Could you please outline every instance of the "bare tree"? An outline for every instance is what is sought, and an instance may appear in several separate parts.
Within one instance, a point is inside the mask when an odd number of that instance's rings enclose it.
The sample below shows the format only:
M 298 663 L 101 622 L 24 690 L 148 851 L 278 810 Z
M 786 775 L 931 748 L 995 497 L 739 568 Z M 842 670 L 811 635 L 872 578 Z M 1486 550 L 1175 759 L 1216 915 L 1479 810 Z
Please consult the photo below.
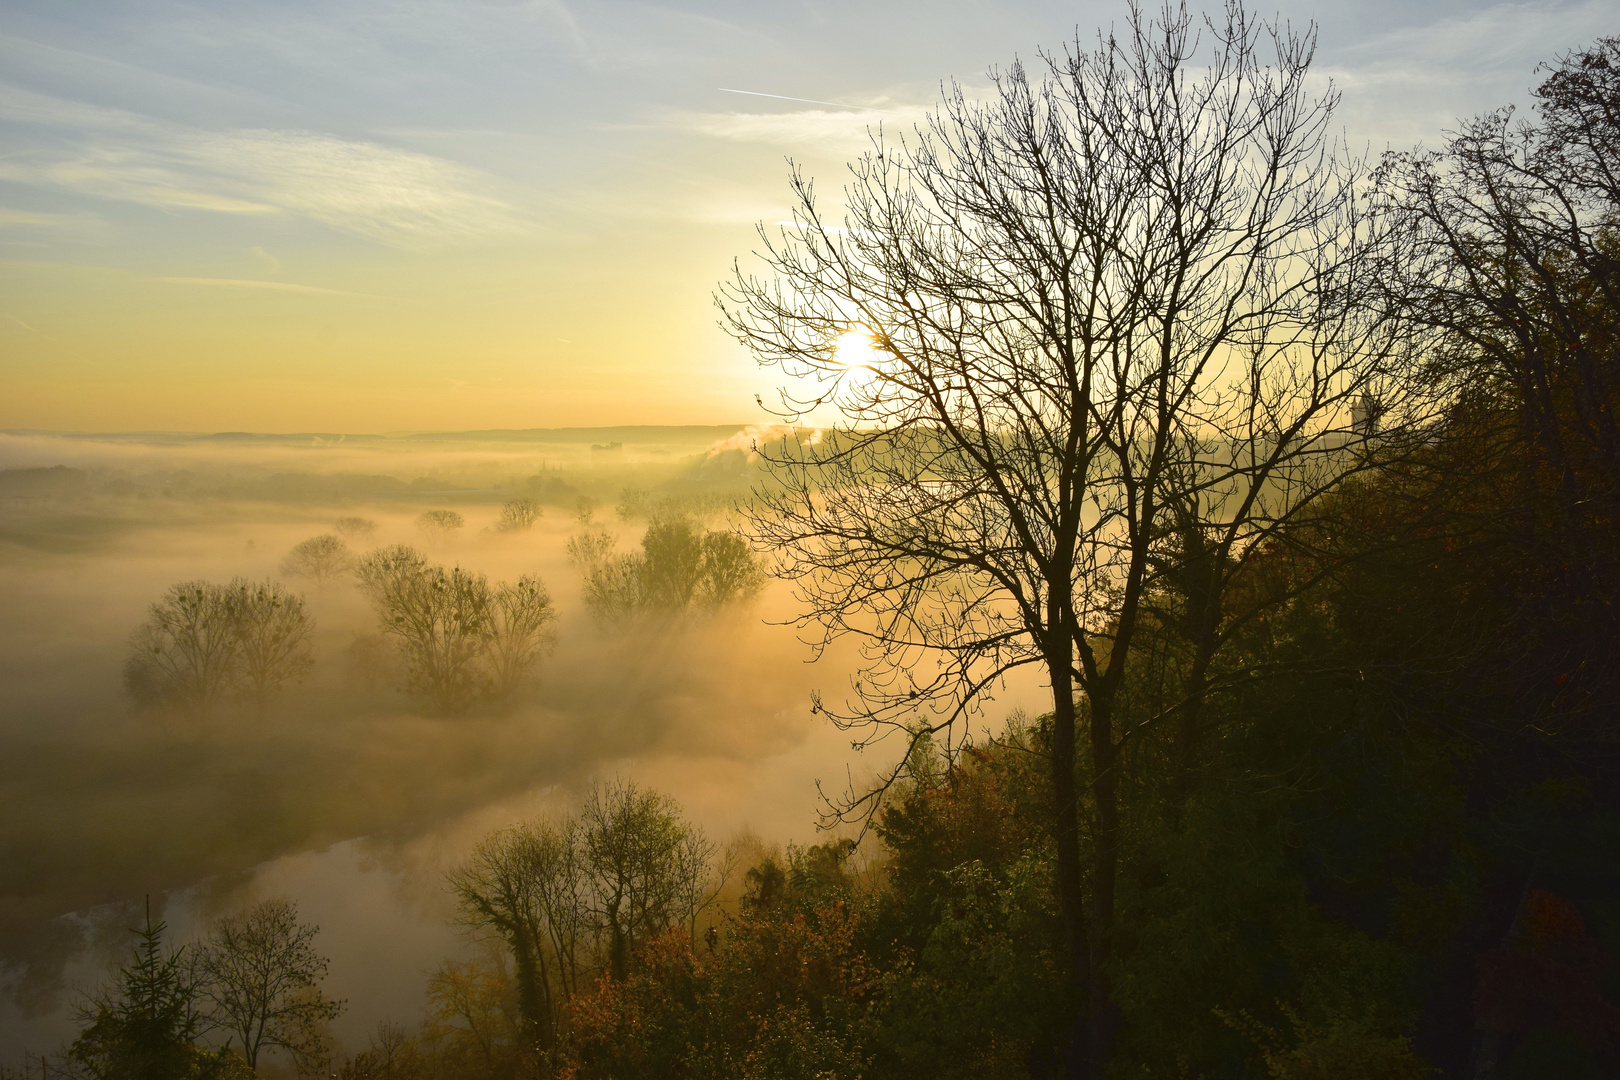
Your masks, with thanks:
M 1475 391 L 1504 392 L 1517 414 L 1508 418 L 1531 453 L 1517 455 L 1516 467 L 1545 471 L 1548 491 L 1556 491 L 1568 514 L 1596 513 L 1611 518 L 1620 502 L 1620 426 L 1612 407 L 1620 377 L 1610 329 L 1620 305 L 1620 263 L 1614 256 L 1615 225 L 1620 215 L 1620 38 L 1610 37 L 1559 61 L 1536 92 L 1537 122 L 1515 122 L 1511 110 L 1502 110 L 1462 123 L 1440 152 L 1391 155 L 1380 171 L 1381 188 L 1412 241 L 1388 274 L 1392 302 L 1439 333 L 1430 370 L 1437 378 L 1460 377 Z
M 653 511 L 652 494 L 644 489 L 627 487 L 621 490 L 619 499 L 615 506 L 615 514 L 622 521 L 628 521 L 637 517 L 648 517 Z
M 794 437 L 761 449 L 773 484 L 756 492 L 752 529 L 797 588 L 818 647 L 844 634 L 861 640 L 867 661 L 846 707 L 817 702 L 835 722 L 864 729 L 862 745 L 890 731 L 956 746 L 967 719 L 1010 671 L 1034 666 L 1051 688 L 1056 884 L 1076 998 L 1088 1002 L 1086 1034 L 1070 1061 L 1100 1076 L 1116 1027 L 1108 980 L 1121 833 L 1119 790 L 1123 746 L 1147 727 L 1174 722 L 1194 752 L 1214 661 L 1246 614 L 1231 607 L 1228 588 L 1262 546 L 1368 457 L 1350 407 L 1370 395 L 1385 410 L 1387 439 L 1404 423 L 1402 330 L 1366 305 L 1381 249 L 1359 199 L 1360 171 L 1328 139 L 1334 92 L 1313 96 L 1307 78 L 1315 37 L 1255 21 L 1234 3 L 1201 36 L 1183 7 L 1149 18 L 1135 7 L 1123 31 L 1045 58 L 1038 76 L 1017 65 L 997 75 L 986 101 L 953 89 L 916 137 L 876 147 L 852 167 L 842 220 L 828 220 L 805 176 L 794 173 L 795 228 L 761 234 L 767 279 L 738 271 L 719 299 L 727 328 L 748 348 L 810 388 L 782 395 L 789 421 L 818 406 L 836 406 L 850 421 L 814 446 Z M 1191 637 L 1178 700 L 1127 727 L 1128 662 L 1155 594 L 1173 587 L 1172 572 L 1195 585 L 1196 606 L 1182 621 Z M 886 784 L 834 802 L 841 815 L 870 813 Z M 1082 865 L 1079 779 L 1087 789 L 1089 865 Z
M 228 694 L 239 692 L 264 701 L 285 683 L 305 676 L 313 662 L 308 645 L 314 626 L 302 599 L 273 582 L 254 582 L 239 578 L 223 586 L 201 581 L 175 585 L 151 611 L 151 616 L 134 637 L 134 651 L 124 671 L 126 688 L 142 704 L 179 704 L 206 711 Z
M 417 527 L 427 543 L 436 547 L 444 545 L 455 531 L 464 527 L 465 523 L 463 516 L 455 511 L 439 509 L 427 511 L 419 515 L 416 520 Z
M 285 899 L 272 899 L 254 905 L 239 914 L 219 919 L 199 951 L 198 962 L 213 1024 L 239 1043 L 242 1055 L 251 1068 L 257 1068 L 262 1053 L 273 1048 L 287 1052 L 300 1067 L 318 1059 L 327 1045 L 326 1025 L 343 1011 L 344 1003 L 327 998 L 319 988 L 328 971 L 328 960 L 314 950 L 312 943 L 320 928 L 299 922 L 295 904 Z
M 759 560 L 743 537 L 726 530 L 712 530 L 703 535 L 696 601 L 705 607 L 716 608 L 735 601 L 751 599 L 759 593 L 764 583 L 764 574 Z
M 355 568 L 356 579 L 362 591 L 376 601 L 407 587 L 410 580 L 426 570 L 430 564 L 422 554 L 408 545 L 397 544 L 374 550 L 359 560 Z
M 397 545 L 370 553 L 358 565 L 359 582 L 378 610 L 381 631 L 397 641 L 406 670 L 408 687 L 446 711 L 459 711 L 483 695 L 501 696 L 512 692 L 529 677 L 552 645 L 555 614 L 549 593 L 537 577 L 527 576 L 492 588 L 486 577 L 467 570 L 432 565 L 411 547 Z
M 428 979 L 429 1009 L 423 1032 L 444 1075 L 496 1078 L 523 1074 L 519 1071 L 533 1062 L 524 1060 L 522 1022 L 514 1007 L 513 981 L 507 967 L 507 957 L 493 940 L 488 942 L 488 955 L 481 961 L 442 964 Z
M 241 643 L 226 590 L 204 580 L 173 585 L 159 602 L 152 605 L 147 622 L 138 629 L 132 640 L 133 653 L 123 670 L 126 689 L 142 704 L 177 704 L 206 711 L 228 693 L 236 680 Z
M 676 878 L 674 908 L 694 945 L 698 941 L 697 924 L 699 916 L 714 904 L 725 887 L 735 868 L 735 852 L 729 847 L 723 852 L 696 826 L 687 826 L 675 867 Z
M 420 553 L 405 545 L 395 545 L 372 552 L 361 560 L 357 568 L 358 580 L 377 608 L 381 632 L 395 639 L 405 666 L 408 686 L 445 711 L 456 711 L 467 706 L 482 689 L 483 680 L 479 662 L 491 629 L 487 580 L 456 568 L 453 573 L 429 563 Z
M 604 563 L 611 557 L 617 539 L 606 528 L 590 526 L 586 521 L 586 530 L 568 539 L 566 550 L 569 562 L 587 574 L 594 568 Z
M 584 598 L 587 609 L 601 622 L 610 624 L 622 622 L 643 608 L 643 560 L 633 553 L 615 556 L 607 556 L 597 562 L 584 565 Z
M 696 605 L 713 609 L 757 594 L 764 580 L 759 561 L 743 538 L 722 530 L 705 530 L 683 515 L 659 515 L 653 517 L 641 541 L 641 552 L 611 556 L 611 537 L 604 533 L 600 544 L 589 533 L 570 542 L 570 554 L 585 572 L 585 604 L 599 620 L 613 624 L 644 612 L 682 612 Z
M 251 697 L 261 700 L 271 697 L 284 683 L 304 677 L 313 665 L 310 643 L 314 622 L 307 612 L 302 598 L 285 590 L 275 582 L 253 582 L 237 578 L 226 587 L 226 600 L 236 641 L 235 664 L 242 689 Z
M 424 1063 L 418 1040 L 400 1023 L 380 1022 L 369 1038 L 367 1048 L 351 1057 L 334 1074 L 338 1080 L 403 1080 L 423 1075 Z
M 679 611 L 689 606 L 698 588 L 703 568 L 703 532 L 684 516 L 661 514 L 653 516 L 642 538 L 642 604 L 647 607 Z
M 337 535 L 352 543 L 369 538 L 376 531 L 377 525 L 373 520 L 356 516 L 346 516 L 335 520 L 333 528 Z
M 495 527 L 497 531 L 504 532 L 523 531 L 528 530 L 541 515 L 541 507 L 534 500 L 526 498 L 517 498 L 504 503 Z
M 491 627 L 486 656 L 492 692 L 498 696 L 508 695 L 520 687 L 533 673 L 555 642 L 554 626 L 556 615 L 549 592 L 538 577 L 526 575 L 511 584 L 502 584 L 494 589 L 491 604 Z
M 354 557 L 347 544 L 336 535 L 322 534 L 302 541 L 292 549 L 282 563 L 281 571 L 284 576 L 307 578 L 322 587 L 352 572 L 355 562 Z
M 482 661 L 494 629 L 490 588 L 484 576 L 455 567 L 428 566 L 414 574 L 396 578 L 378 600 L 382 630 L 397 639 L 406 663 L 408 686 L 445 711 L 460 711 L 485 689 L 486 677 Z

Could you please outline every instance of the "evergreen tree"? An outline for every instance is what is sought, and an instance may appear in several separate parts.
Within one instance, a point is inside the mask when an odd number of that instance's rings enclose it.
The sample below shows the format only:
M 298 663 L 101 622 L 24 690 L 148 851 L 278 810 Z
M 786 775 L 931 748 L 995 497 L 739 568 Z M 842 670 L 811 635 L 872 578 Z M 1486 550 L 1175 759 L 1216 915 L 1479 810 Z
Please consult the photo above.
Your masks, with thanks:
M 88 1022 L 68 1051 L 69 1064 L 96 1080 L 209 1080 L 231 1074 L 233 1062 L 226 1050 L 208 1050 L 197 1043 L 207 1024 L 198 1007 L 197 986 L 185 948 L 164 950 L 165 922 L 153 923 L 148 898 L 144 929 L 130 931 L 138 936 L 131 963 L 120 970 L 114 986 L 89 1002 L 82 1018 Z

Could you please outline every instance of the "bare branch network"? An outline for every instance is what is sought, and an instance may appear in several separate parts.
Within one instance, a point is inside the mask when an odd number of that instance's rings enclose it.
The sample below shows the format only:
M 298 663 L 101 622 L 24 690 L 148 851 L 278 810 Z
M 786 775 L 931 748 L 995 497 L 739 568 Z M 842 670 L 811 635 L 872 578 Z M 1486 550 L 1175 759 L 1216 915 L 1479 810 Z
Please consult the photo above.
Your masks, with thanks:
M 1260 25 L 1237 11 L 1207 31 L 1215 53 L 1208 66 L 1193 66 L 1202 44 L 1185 11 L 1130 32 L 996 73 L 985 101 L 954 87 L 921 130 L 892 141 L 877 131 L 872 150 L 853 165 L 842 218 L 831 223 L 802 171 L 792 173 L 796 227 L 762 235 L 767 277 L 738 272 L 719 299 L 729 331 L 757 355 L 813 389 L 782 401 L 787 420 L 830 403 L 850 421 L 814 445 L 792 439 L 762 447 L 777 486 L 764 492 L 754 521 L 762 545 L 777 552 L 822 646 L 841 634 L 861 638 L 867 663 L 849 706 L 822 708 L 840 723 L 959 733 L 976 704 L 1012 669 L 1061 657 L 1081 688 L 1108 680 L 1110 647 L 1154 583 L 1146 552 L 1176 529 L 1196 529 L 1211 547 L 1237 562 L 1361 462 L 1376 425 L 1351 414 L 1381 412 L 1386 443 L 1422 410 L 1402 382 L 1409 339 L 1370 302 L 1391 243 L 1359 193 L 1364 173 L 1328 136 L 1336 94 L 1309 95 L 1304 84 L 1314 40 Z M 874 361 L 858 370 L 844 364 L 837 344 L 849 332 L 870 336 Z

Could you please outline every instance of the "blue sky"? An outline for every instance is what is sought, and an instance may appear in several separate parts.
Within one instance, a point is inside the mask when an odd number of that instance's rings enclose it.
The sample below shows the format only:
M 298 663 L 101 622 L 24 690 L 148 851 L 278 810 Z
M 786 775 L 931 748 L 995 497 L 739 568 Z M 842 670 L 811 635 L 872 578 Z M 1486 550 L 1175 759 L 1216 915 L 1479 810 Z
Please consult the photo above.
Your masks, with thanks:
M 785 157 L 794 157 L 835 188 L 841 163 L 862 149 L 866 124 L 905 126 L 920 117 L 947 78 L 981 86 L 985 70 L 1124 18 L 1121 3 L 720 3 L 663 5 L 611 2 L 64 3 L 11 0 L 0 12 L 0 373 L 0 427 L 339 430 L 747 420 L 768 379 L 715 329 L 707 295 L 732 258 L 752 248 L 752 223 L 786 215 Z M 1537 63 L 1619 27 L 1611 3 L 1380 3 L 1284 4 L 1283 18 L 1321 25 L 1317 70 L 1344 92 L 1340 122 L 1356 146 L 1433 145 L 1454 118 L 1525 99 Z M 865 106 L 863 111 L 723 92 L 721 87 Z

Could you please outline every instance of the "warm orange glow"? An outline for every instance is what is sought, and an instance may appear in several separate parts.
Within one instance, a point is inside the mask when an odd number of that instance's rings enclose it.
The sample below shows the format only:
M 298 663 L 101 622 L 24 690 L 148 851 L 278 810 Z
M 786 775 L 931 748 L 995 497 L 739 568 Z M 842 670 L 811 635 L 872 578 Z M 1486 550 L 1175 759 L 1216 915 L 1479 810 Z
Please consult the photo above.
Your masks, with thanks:
M 838 367 L 852 371 L 861 370 L 869 372 L 874 371 L 882 361 L 883 357 L 877 346 L 875 335 L 864 326 L 856 326 L 842 334 L 835 345 L 834 360 Z

